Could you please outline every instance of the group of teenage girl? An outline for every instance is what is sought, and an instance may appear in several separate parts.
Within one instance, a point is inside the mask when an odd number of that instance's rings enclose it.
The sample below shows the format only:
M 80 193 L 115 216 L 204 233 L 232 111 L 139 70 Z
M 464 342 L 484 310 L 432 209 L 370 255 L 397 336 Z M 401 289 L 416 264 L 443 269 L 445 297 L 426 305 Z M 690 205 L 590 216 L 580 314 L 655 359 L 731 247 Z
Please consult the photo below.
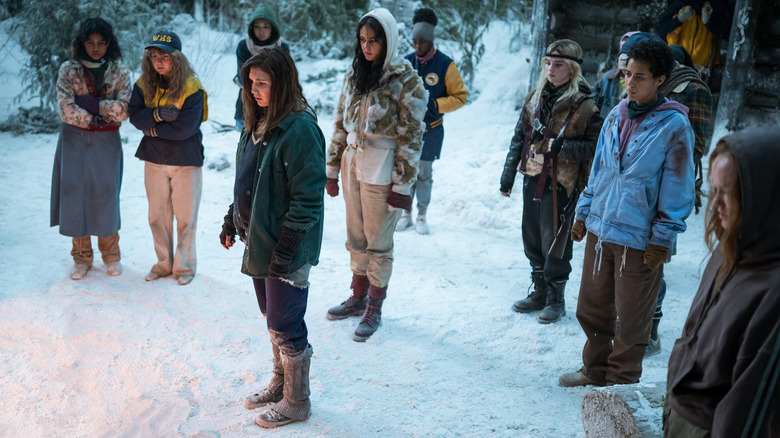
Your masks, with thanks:
M 227 250 L 239 240 L 245 244 L 241 272 L 251 277 L 261 312 L 266 319 L 273 355 L 273 369 L 268 386 L 243 400 L 247 409 L 262 409 L 254 422 L 269 429 L 311 417 L 309 374 L 312 352 L 305 320 L 311 268 L 318 263 L 323 235 L 324 195 L 344 194 L 352 296 L 326 313 L 329 320 L 363 316 L 352 338 L 363 342 L 378 330 L 392 270 L 393 236 L 403 212 L 410 213 L 426 141 L 437 147 L 426 162 L 438 158 L 441 148 L 441 115 L 465 104 L 465 89 L 452 61 L 433 47 L 434 12 L 426 9 L 414 23 L 415 53 L 404 59 L 398 52 L 398 26 L 390 11 L 380 8 L 363 15 L 355 29 L 354 59 L 345 76 L 335 114 L 335 131 L 328 147 L 314 111 L 304 97 L 297 70 L 271 10 L 260 5 L 250 18 L 247 36 L 237 47 L 240 94 L 236 106 L 236 127 L 241 133 L 237 148 L 234 189 L 219 239 Z M 694 204 L 693 135 L 684 108 L 656 92 L 674 65 L 667 46 L 653 42 L 637 44 L 629 53 L 625 73 L 627 98 L 602 118 L 581 73 L 582 51 L 575 41 L 560 40 L 547 47 L 538 84 L 527 98 L 510 147 L 500 185 L 501 194 L 511 196 L 517 171 L 523 174 L 523 244 L 533 269 L 533 293 L 514 305 L 519 312 L 541 311 L 540 322 L 555 322 L 564 314 L 563 291 L 569 272 L 573 241 L 587 241 L 576 317 L 587 335 L 581 370 L 561 376 L 562 386 L 625 384 L 638 382 L 663 266 Z M 51 224 L 73 239 L 73 280 L 84 279 L 92 265 L 91 235 L 96 235 L 107 275 L 121 275 L 119 196 L 123 167 L 119 125 L 127 119 L 144 134 L 135 156 L 143 161 L 149 220 L 157 260 L 144 279 L 151 282 L 171 275 L 180 285 L 190 284 L 196 271 L 195 238 L 202 183 L 203 145 L 200 124 L 208 118 L 207 94 L 184 55 L 180 37 L 170 30 L 153 33 L 144 51 L 141 76 L 133 85 L 111 25 L 100 17 L 81 21 L 70 45 L 71 58 L 60 67 L 57 87 L 61 128 L 53 170 Z M 742 182 L 742 147 L 754 156 L 763 149 L 734 136 L 723 139 L 710 160 L 724 159 L 707 212 L 710 242 L 729 240 L 716 247 L 704 278 L 714 280 L 717 295 L 757 264 L 741 265 L 742 247 L 748 243 L 777 255 L 777 250 L 734 230 L 759 219 L 742 210 L 743 200 L 776 196 L 775 191 L 738 195 L 752 186 Z M 722 399 L 730 396 L 729 385 L 711 379 L 706 368 L 692 375 L 681 363 L 700 367 L 696 342 L 679 343 L 670 359 L 670 421 L 680 427 L 713 428 L 712 402 L 696 402 L 712 393 L 703 383 L 717 384 Z M 709 316 L 722 305 L 707 298 L 714 291 L 703 283 L 695 301 L 711 311 L 691 315 L 684 334 L 708 329 Z M 761 358 L 766 346 L 759 342 L 747 352 Z M 777 165 L 777 161 L 752 159 L 749 166 Z M 423 218 L 430 194 L 417 201 Z M 765 206 L 774 218 L 780 210 L 777 202 Z

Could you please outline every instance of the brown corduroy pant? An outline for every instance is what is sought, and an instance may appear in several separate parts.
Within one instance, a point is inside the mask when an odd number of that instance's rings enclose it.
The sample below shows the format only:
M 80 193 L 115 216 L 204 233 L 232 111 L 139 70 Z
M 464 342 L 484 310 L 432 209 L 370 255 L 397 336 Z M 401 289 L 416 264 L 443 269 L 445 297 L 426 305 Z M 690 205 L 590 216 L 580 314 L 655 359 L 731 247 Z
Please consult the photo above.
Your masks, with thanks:
M 610 384 L 637 383 L 642 373 L 642 362 L 648 342 L 654 311 L 662 277 L 663 265 L 652 271 L 644 263 L 644 251 L 601 241 L 601 254 L 596 251 L 597 236 L 588 232 L 583 265 L 583 270 L 576 315 L 587 338 L 582 354 L 584 367 L 582 372 L 593 380 Z

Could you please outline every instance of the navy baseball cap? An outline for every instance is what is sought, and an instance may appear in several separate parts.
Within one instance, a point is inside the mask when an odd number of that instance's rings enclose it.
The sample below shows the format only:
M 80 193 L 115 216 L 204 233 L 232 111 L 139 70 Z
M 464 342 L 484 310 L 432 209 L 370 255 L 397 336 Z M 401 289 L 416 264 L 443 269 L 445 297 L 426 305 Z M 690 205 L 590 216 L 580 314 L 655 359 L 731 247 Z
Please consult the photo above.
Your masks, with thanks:
M 179 37 L 175 32 L 169 31 L 157 31 L 152 37 L 150 43 L 144 48 L 146 49 L 153 47 L 160 49 L 168 53 L 172 53 L 176 50 L 181 51 L 182 47 L 181 39 Z

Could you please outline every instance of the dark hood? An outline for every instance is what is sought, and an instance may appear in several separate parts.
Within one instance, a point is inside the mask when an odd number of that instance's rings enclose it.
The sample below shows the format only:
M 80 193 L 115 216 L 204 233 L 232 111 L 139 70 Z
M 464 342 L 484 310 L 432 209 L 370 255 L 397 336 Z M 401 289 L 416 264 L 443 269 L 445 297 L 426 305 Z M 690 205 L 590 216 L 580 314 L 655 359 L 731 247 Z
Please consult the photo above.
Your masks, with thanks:
M 780 134 L 780 128 L 750 128 L 724 137 L 721 141 L 727 142 L 737 162 L 741 184 L 742 206 L 742 220 L 740 225 L 739 258 L 738 264 L 742 266 L 756 266 L 780 261 L 780 150 L 777 145 Z
M 248 37 L 252 39 L 253 43 L 259 46 L 274 44 L 280 37 L 280 28 L 277 19 L 269 5 L 261 4 L 256 7 L 251 16 L 248 25 Z M 255 36 L 252 28 L 253 22 L 259 19 L 264 19 L 270 22 L 273 28 L 272 36 L 266 41 L 260 41 Z

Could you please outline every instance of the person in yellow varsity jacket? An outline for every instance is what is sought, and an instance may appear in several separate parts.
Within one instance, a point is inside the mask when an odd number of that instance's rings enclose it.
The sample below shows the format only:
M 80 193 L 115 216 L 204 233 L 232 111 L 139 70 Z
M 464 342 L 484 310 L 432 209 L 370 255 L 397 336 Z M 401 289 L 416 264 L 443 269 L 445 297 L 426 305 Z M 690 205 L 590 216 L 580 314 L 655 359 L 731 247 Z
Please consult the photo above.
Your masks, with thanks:
M 200 125 L 208 116 L 207 95 L 194 73 L 187 59 L 181 52 L 182 44 L 178 35 L 170 31 L 161 31 L 154 34 L 145 50 L 142 62 L 142 74 L 135 84 L 129 105 L 130 122 L 144 134 L 135 156 L 145 161 L 144 176 L 149 206 L 148 217 L 158 261 L 144 278 L 149 282 L 172 274 L 181 286 L 189 284 L 195 274 L 196 264 L 195 236 L 202 185 L 203 146 Z M 176 217 L 177 239 L 175 251 L 173 241 L 173 218 Z
M 433 10 L 426 8 L 415 10 L 413 21 L 412 35 L 415 52 L 406 56 L 423 80 L 425 88 L 429 93 L 427 110 L 424 118 L 425 128 L 422 153 L 419 164 L 417 179 L 412 188 L 412 198 L 416 195 L 418 212 L 415 228 L 419 234 L 429 234 L 429 228 L 426 217 L 427 209 L 430 204 L 433 180 L 432 175 L 432 167 L 433 161 L 440 158 L 444 134 L 442 114 L 454 111 L 465 105 L 468 93 L 457 67 L 452 59 L 434 47 L 434 30 L 438 20 Z M 397 225 L 397 230 L 402 231 L 412 226 L 411 211 L 404 211 Z
M 694 63 L 699 66 L 699 71 L 703 67 L 708 67 L 713 60 L 717 61 L 718 52 L 720 48 L 720 40 L 729 40 L 732 20 L 732 8 L 726 0 L 673 0 L 661 15 L 656 25 L 656 33 L 666 39 L 668 44 L 682 46 L 691 56 Z

